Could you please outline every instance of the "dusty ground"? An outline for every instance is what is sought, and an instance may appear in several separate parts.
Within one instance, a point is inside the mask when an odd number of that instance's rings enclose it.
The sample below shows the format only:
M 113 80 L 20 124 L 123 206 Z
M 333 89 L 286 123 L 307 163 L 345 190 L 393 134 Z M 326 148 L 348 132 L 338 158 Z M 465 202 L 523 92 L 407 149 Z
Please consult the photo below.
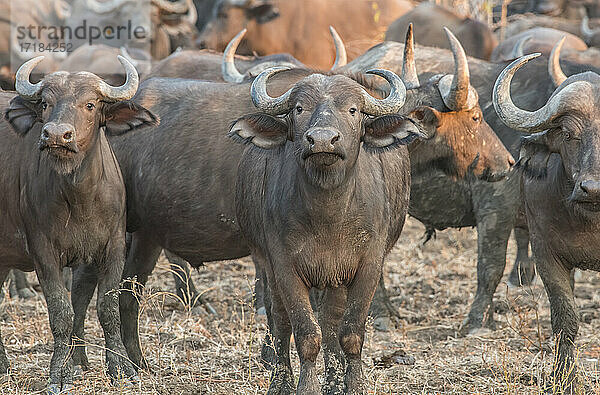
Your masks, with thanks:
M 370 393 L 383 394 L 537 394 L 550 369 L 553 357 L 548 303 L 540 281 L 528 289 L 508 289 L 504 281 L 499 287 L 496 297 L 496 318 L 499 322 L 498 330 L 469 337 L 459 337 L 457 331 L 473 298 L 476 278 L 476 232 L 471 229 L 438 231 L 438 237 L 422 247 L 420 243 L 424 229 L 417 221 L 409 219 L 404 233 L 386 263 L 386 278 L 392 300 L 401 317 L 396 323 L 397 328 L 387 332 L 377 332 L 369 325 L 363 356 Z M 194 281 L 218 312 L 218 317 L 206 314 L 196 315 L 168 294 L 174 285 L 163 258 L 148 286 L 140 327 L 144 351 L 152 367 L 152 372 L 143 372 L 141 388 L 124 390 L 110 386 L 103 369 L 102 333 L 94 309 L 90 310 L 86 332 L 92 369 L 76 382 L 76 393 L 239 394 L 266 393 L 270 374 L 259 364 L 260 344 L 266 329 L 264 316 L 254 315 L 251 299 L 253 268 L 248 259 L 213 263 L 193 274 Z M 52 346 L 45 305 L 42 296 L 26 301 L 6 299 L 0 306 L 0 326 L 12 369 L 11 374 L 0 379 L 0 394 L 42 393 L 45 385 Z M 600 352 L 600 279 L 596 273 L 584 273 L 577 284 L 576 293 L 582 321 L 577 342 L 583 393 L 600 393 L 597 363 Z M 415 358 L 416 364 L 378 366 L 381 358 L 402 350 Z M 513 264 L 515 248 L 511 240 L 507 267 Z M 297 378 L 298 372 L 297 357 L 293 354 Z

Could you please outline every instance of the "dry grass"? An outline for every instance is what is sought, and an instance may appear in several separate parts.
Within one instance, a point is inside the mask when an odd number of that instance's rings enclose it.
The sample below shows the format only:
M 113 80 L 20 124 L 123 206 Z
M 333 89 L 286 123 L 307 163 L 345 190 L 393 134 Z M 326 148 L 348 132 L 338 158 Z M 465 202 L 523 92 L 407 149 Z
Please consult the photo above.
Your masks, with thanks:
M 508 289 L 502 282 L 496 297 L 496 318 L 499 322 L 497 330 L 470 337 L 459 337 L 457 331 L 473 298 L 476 278 L 476 233 L 472 229 L 439 231 L 437 239 L 422 247 L 420 243 L 424 229 L 417 221 L 409 219 L 402 237 L 387 261 L 386 274 L 390 295 L 402 318 L 395 329 L 386 333 L 375 332 L 369 325 L 363 356 L 370 394 L 538 394 L 550 371 L 553 357 L 548 302 L 540 282 L 527 289 Z M 86 329 L 91 368 L 76 384 L 76 393 L 95 394 L 118 393 L 169 394 L 242 394 L 265 393 L 270 375 L 259 363 L 260 344 L 266 329 L 265 318 L 254 314 L 251 297 L 253 268 L 248 259 L 214 263 L 192 274 L 198 287 L 219 313 L 219 317 L 194 314 L 169 294 L 173 284 L 166 261 L 162 258 L 144 294 L 140 329 L 145 353 L 152 367 L 152 372 L 143 372 L 141 388 L 127 390 L 111 387 L 103 369 L 103 337 L 92 303 Z M 2 311 L 0 325 L 12 368 L 11 374 L 0 380 L 0 394 L 42 393 L 46 382 L 52 344 L 44 300 L 39 297 L 28 301 L 6 299 L 0 307 Z M 577 303 L 580 308 L 582 321 L 577 342 L 583 393 L 600 393 L 597 364 L 600 351 L 600 341 L 597 329 L 600 325 L 600 280 L 596 273 L 584 273 L 576 288 Z M 395 365 L 385 368 L 375 367 L 374 361 L 402 349 L 417 359 L 413 366 Z M 509 263 L 514 259 L 514 245 L 510 242 Z M 296 376 L 298 371 L 297 358 L 294 353 Z

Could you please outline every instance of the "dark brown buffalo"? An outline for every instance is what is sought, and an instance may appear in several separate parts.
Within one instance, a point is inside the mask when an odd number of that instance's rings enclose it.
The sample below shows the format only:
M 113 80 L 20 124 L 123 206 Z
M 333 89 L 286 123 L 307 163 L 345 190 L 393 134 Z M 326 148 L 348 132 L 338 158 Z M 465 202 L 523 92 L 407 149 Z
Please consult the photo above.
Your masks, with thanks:
M 403 42 L 409 24 L 412 23 L 419 28 L 419 33 L 416 37 L 416 43 L 423 45 L 442 48 L 450 48 L 443 30 L 443 26 L 453 31 L 462 44 L 468 56 L 489 60 L 493 50 L 498 42 L 487 25 L 474 19 L 462 17 L 442 6 L 427 2 L 423 2 L 393 22 L 389 27 L 385 35 L 385 40 Z
M 478 224 L 478 271 L 477 291 L 463 330 L 475 330 L 482 326 L 494 326 L 493 313 L 493 296 L 502 276 L 506 262 L 506 248 L 511 229 L 515 225 L 515 234 L 518 248 L 517 257 L 509 278 L 510 283 L 517 286 L 529 282 L 535 274 L 533 263 L 530 259 L 528 250 L 529 242 L 525 218 L 516 215 L 520 204 L 519 182 L 517 177 L 509 177 L 504 181 L 466 185 L 450 183 L 444 180 L 437 187 L 437 180 L 423 179 L 423 185 L 427 187 L 425 196 L 431 204 L 425 205 L 420 217 L 432 234 L 436 228 L 472 226 Z M 477 91 L 484 118 L 514 156 L 518 156 L 520 144 L 519 135 L 500 121 L 492 105 L 492 87 L 489 82 L 495 80 L 507 63 L 496 64 L 469 57 L 470 82 Z M 526 71 L 516 77 L 512 87 L 513 95 L 517 104 L 525 108 L 532 109 L 543 105 L 554 90 L 554 84 L 548 73 L 548 60 L 532 61 Z M 397 72 L 401 72 L 404 44 L 392 42 L 385 42 L 373 48 L 341 69 L 356 72 L 376 67 L 385 68 Z M 437 74 L 452 72 L 454 66 L 449 50 L 420 47 L 415 53 L 416 61 L 419 65 L 420 79 L 426 80 Z M 590 67 L 563 61 L 563 68 L 570 74 L 578 73 Z M 413 175 L 412 194 L 419 190 L 419 177 Z M 447 219 L 446 225 L 437 223 L 445 215 Z M 443 216 L 438 212 L 440 207 L 444 207 Z M 448 200 L 448 196 L 454 196 L 454 200 Z
M 289 53 L 307 66 L 325 69 L 331 65 L 334 54 L 326 39 L 327 26 L 335 26 L 347 44 L 349 59 L 355 58 L 375 43 L 382 41 L 382 32 L 391 22 L 413 7 L 409 1 L 403 0 L 355 1 L 349 6 L 347 0 L 274 0 L 260 3 L 267 3 L 259 7 L 253 7 L 251 13 L 246 6 L 233 6 L 230 1 L 226 1 L 215 17 L 201 33 L 200 40 L 203 47 L 223 51 L 228 42 L 242 29 L 247 28 L 248 32 L 240 47 L 240 53 L 250 55 L 254 52 L 262 56 L 279 53 Z M 275 7 L 280 16 L 261 18 L 272 13 Z
M 290 336 L 293 332 L 301 366 L 297 393 L 321 393 L 316 371 L 316 360 L 323 340 L 326 370 L 325 390 L 337 393 L 359 394 L 364 392 L 361 354 L 364 337 L 364 328 L 371 300 L 380 278 L 384 259 L 400 236 L 408 206 L 410 186 L 410 168 L 408 152 L 404 146 L 416 139 L 425 137 L 414 120 L 396 114 L 404 104 L 406 91 L 400 78 L 388 71 L 373 69 L 372 74 L 383 75 L 392 87 L 389 96 L 382 100 L 373 98 L 356 81 L 341 75 L 313 74 L 299 81 L 280 97 L 270 97 L 266 92 L 266 79 L 283 68 L 274 68 L 261 73 L 252 84 L 252 99 L 259 112 L 238 119 L 229 132 L 230 137 L 253 146 L 246 150 L 240 162 L 236 190 L 237 219 L 253 254 L 263 261 L 271 293 L 277 363 L 269 389 L 270 393 L 290 393 L 295 386 L 289 355 Z M 311 288 L 326 289 L 319 324 L 310 304 L 309 292 Z
M 554 78 L 559 85 L 550 98 L 541 108 L 535 111 L 527 111 L 516 106 L 511 100 L 510 85 L 513 76 L 519 68 L 538 55 L 534 54 L 515 60 L 499 76 L 494 87 L 494 106 L 501 120 L 510 127 L 528 134 L 524 139 L 519 162 L 523 170 L 523 195 L 534 258 L 550 302 L 552 329 L 556 337 L 558 352 L 553 373 L 553 392 L 558 393 L 574 393 L 575 367 L 574 344 L 578 329 L 579 319 L 573 293 L 573 285 L 570 274 L 574 268 L 600 271 L 598 212 L 600 208 L 600 130 L 598 124 L 598 114 L 600 91 L 600 75 L 593 72 L 585 72 L 566 77 L 561 70 L 553 70 Z M 551 62 L 551 71 L 559 61 L 557 53 Z
M 2 92 L 1 106 L 4 110 L 2 155 L 4 167 L 0 175 L 0 183 L 3 187 L 0 196 L 0 208 L 5 215 L 0 228 L 0 260 L 3 264 L 0 277 L 3 281 L 10 268 L 36 272 L 47 303 L 51 329 L 54 339 L 54 350 L 50 366 L 48 391 L 56 394 L 73 386 L 73 365 L 70 357 L 73 310 L 61 278 L 62 267 L 84 264 L 90 267 L 99 280 L 99 287 L 97 307 L 106 342 L 106 359 L 110 376 L 114 379 L 124 376 L 138 379 L 134 367 L 124 356 L 125 349 L 121 340 L 117 292 L 124 263 L 125 241 L 125 188 L 119 167 L 105 134 L 123 133 L 133 128 L 156 123 L 156 118 L 146 110 L 128 100 L 137 90 L 138 78 L 135 68 L 124 59 L 120 59 L 128 74 L 127 82 L 121 87 L 110 86 L 92 73 L 52 73 L 36 84 L 28 82 L 32 69 L 42 60 L 39 56 L 23 64 L 17 73 L 16 82 L 17 95 Z M 0 354 L 0 370 L 4 372 L 9 368 L 3 348 Z

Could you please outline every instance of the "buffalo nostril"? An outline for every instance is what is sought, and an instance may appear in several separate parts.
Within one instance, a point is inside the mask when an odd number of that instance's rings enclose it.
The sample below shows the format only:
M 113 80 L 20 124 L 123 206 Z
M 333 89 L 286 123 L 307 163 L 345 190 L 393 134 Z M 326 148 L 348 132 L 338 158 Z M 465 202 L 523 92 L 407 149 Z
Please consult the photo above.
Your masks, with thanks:
M 339 134 L 335 136 L 331 139 L 331 144 L 333 145 L 340 140 L 340 136 Z
M 312 138 L 309 134 L 306 138 L 309 143 L 309 144 L 314 145 L 314 143 L 315 143 L 313 138 Z
M 509 166 L 513 166 L 515 164 L 515 160 L 511 157 L 509 157 L 508 160 Z
M 580 188 L 584 193 L 588 193 L 589 191 L 587 187 L 585 186 L 583 182 L 581 182 L 579 186 L 580 186 Z
M 67 132 L 63 134 L 63 140 L 66 142 L 70 142 L 72 139 L 72 132 Z
M 49 138 L 49 134 L 47 130 L 45 129 L 43 129 L 42 134 L 42 138 L 46 140 Z

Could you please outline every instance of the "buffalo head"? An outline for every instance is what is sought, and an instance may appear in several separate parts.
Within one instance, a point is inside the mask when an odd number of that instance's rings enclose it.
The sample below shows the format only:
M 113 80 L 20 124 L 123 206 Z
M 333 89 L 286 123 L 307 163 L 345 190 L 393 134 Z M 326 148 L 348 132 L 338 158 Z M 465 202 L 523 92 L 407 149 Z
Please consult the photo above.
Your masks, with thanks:
M 586 72 L 567 77 L 563 73 L 558 62 L 562 41 L 554 48 L 549 61 L 549 69 L 553 80 L 558 86 L 544 106 L 536 111 L 525 111 L 515 106 L 510 95 L 510 83 L 516 71 L 540 53 L 521 57 L 507 66 L 499 76 L 494 86 L 493 97 L 494 106 L 501 120 L 509 127 L 530 134 L 523 139 L 519 166 L 523 168 L 526 177 L 542 179 L 548 176 L 547 168 L 553 153 L 560 156 L 565 179 L 565 186 L 570 192 L 568 202 L 581 212 L 600 211 L 600 120 L 597 114 L 600 107 L 600 76 L 592 72 Z
M 29 80 L 30 73 L 43 58 L 39 56 L 23 64 L 16 73 L 16 90 L 19 95 L 13 99 L 4 116 L 18 134 L 25 134 L 37 124 L 40 124 L 39 150 L 50 158 L 57 171 L 64 174 L 71 173 L 79 167 L 87 153 L 96 143 L 99 133 L 118 134 L 143 126 L 157 123 L 156 117 L 147 110 L 129 100 L 136 94 L 139 80 L 136 68 L 122 56 L 118 57 L 127 74 L 126 82 L 121 86 L 115 87 L 107 84 L 94 74 L 87 72 L 70 73 L 66 72 L 58 72 L 48 75 L 38 83 L 32 84 Z
M 404 104 L 406 91 L 401 79 L 392 72 L 384 70 L 372 70 L 368 72 L 384 77 L 392 88 L 386 99 L 375 99 L 356 81 L 344 75 L 312 74 L 299 81 L 280 97 L 270 97 L 266 91 L 266 82 L 269 77 L 286 69 L 274 68 L 263 72 L 252 83 L 251 94 L 254 104 L 262 112 L 245 116 L 235 122 L 229 133 L 231 137 L 264 149 L 287 149 L 291 154 L 309 184 L 325 189 L 334 188 L 342 184 L 353 172 L 360 150 L 361 143 L 366 150 L 377 153 L 410 143 L 416 138 L 424 136 L 415 122 L 409 118 L 397 114 Z
M 413 119 L 417 119 L 428 132 L 429 139 L 416 141 L 410 148 L 412 170 L 438 168 L 446 172 L 449 176 L 461 178 L 471 172 L 477 177 L 490 181 L 495 181 L 504 177 L 514 163 L 511 155 L 484 119 L 478 103 L 478 94 L 470 84 L 470 76 L 467 58 L 461 44 L 446 27 L 445 31 L 453 54 L 455 67 L 453 75 L 436 75 L 423 85 L 419 83 L 414 58 L 414 47 L 411 23 L 407 32 L 402 72 L 402 79 L 406 82 L 411 100 L 425 105 L 419 105 L 409 114 Z

